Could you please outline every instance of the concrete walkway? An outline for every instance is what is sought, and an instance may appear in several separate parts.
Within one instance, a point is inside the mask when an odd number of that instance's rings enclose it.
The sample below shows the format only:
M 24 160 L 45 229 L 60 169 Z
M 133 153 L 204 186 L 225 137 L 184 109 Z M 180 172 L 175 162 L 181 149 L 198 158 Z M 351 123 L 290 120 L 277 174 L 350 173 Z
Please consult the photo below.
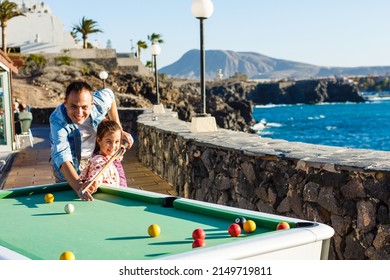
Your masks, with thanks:
M 30 147 L 28 141 L 23 142 L 21 149 L 14 153 L 3 172 L 2 183 L 3 189 L 9 189 L 37 185 L 50 184 L 55 182 L 49 161 L 50 155 L 49 126 L 34 126 L 31 128 L 34 139 L 34 147 Z M 136 156 L 136 143 L 131 150 L 126 152 L 122 163 L 125 171 L 128 186 L 134 188 L 165 194 L 176 195 L 174 188 L 149 169 L 139 162 Z

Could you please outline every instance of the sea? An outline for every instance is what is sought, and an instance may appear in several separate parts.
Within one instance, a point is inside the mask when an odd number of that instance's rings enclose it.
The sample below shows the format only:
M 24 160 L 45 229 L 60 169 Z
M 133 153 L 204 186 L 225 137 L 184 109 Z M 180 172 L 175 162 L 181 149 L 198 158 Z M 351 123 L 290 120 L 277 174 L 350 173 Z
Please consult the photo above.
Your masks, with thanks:
M 258 134 L 263 137 L 315 144 L 362 149 L 369 149 L 383 151 L 390 151 L 390 98 L 373 98 L 363 103 L 325 103 L 313 105 L 300 104 L 294 105 L 256 105 L 253 111 L 253 116 L 259 124 L 256 125 Z

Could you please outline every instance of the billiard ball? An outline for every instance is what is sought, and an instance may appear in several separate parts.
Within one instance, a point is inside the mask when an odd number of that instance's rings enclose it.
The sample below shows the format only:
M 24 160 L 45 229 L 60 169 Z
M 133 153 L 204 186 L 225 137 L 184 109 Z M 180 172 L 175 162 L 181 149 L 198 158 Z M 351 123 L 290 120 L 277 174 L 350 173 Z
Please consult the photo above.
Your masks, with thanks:
M 63 252 L 60 256 L 60 260 L 75 260 L 75 256 L 73 252 L 69 251 L 67 251 Z
M 236 237 L 240 235 L 241 232 L 241 228 L 239 224 L 235 223 L 231 224 L 228 228 L 228 230 L 229 234 L 233 237 Z
M 68 214 L 70 214 L 74 212 L 74 205 L 69 203 L 70 204 L 66 204 L 64 208 L 65 212 Z
M 241 228 L 242 230 L 243 226 L 243 225 L 246 221 L 247 220 L 243 217 L 238 217 L 235 219 L 235 223 L 239 225 Z
M 204 239 L 195 239 L 192 244 L 192 248 L 202 247 L 206 246 L 206 243 Z
M 148 230 L 148 234 L 152 237 L 156 237 L 160 235 L 161 231 L 160 226 L 156 224 L 153 224 L 149 226 Z
M 278 224 L 276 228 L 276 230 L 279 230 L 290 229 L 290 226 L 287 222 L 283 221 L 279 223 Z
M 44 198 L 45 202 L 48 203 L 52 203 L 54 200 L 54 195 L 50 193 L 47 193 Z
M 192 237 L 194 240 L 199 239 L 205 239 L 206 235 L 203 229 L 195 229 L 192 234 Z
M 245 231 L 245 232 L 250 233 L 254 232 L 256 229 L 256 223 L 252 220 L 248 220 L 244 223 L 243 227 Z

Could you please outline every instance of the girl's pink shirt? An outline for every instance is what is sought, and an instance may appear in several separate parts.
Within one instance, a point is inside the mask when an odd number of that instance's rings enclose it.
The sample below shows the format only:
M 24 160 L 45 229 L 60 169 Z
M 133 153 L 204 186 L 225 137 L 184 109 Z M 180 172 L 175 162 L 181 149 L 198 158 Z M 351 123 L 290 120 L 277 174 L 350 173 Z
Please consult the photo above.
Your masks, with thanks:
M 100 154 L 92 156 L 87 165 L 81 173 L 80 178 L 82 180 L 89 181 L 93 180 L 98 172 L 102 169 L 105 163 L 110 159 Z M 119 173 L 115 165 L 116 164 L 111 164 L 99 177 L 96 182 L 98 187 L 101 184 L 105 184 L 116 187 L 120 187 L 120 178 Z

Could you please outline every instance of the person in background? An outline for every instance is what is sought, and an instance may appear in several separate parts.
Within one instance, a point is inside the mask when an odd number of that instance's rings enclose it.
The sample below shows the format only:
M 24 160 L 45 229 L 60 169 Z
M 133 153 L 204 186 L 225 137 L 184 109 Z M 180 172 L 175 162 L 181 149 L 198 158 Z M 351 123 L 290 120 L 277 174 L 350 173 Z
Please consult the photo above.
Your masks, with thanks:
M 2 145 L 5 141 L 4 140 L 4 108 L 2 107 L 0 107 L 0 142 Z
M 94 92 L 89 84 L 83 81 L 77 81 L 70 83 L 66 90 L 64 102 L 56 108 L 50 116 L 49 120 L 50 124 L 51 160 L 53 170 L 53 174 L 57 182 L 67 182 L 82 200 L 87 201 L 94 200 L 90 191 L 82 192 L 83 188 L 83 183 L 79 176 L 81 172 L 86 165 L 94 150 L 96 139 L 96 131 L 98 126 L 104 118 L 108 115 L 109 119 L 115 121 L 121 127 L 116 103 L 112 90 L 105 88 Z M 122 130 L 122 139 L 128 143 L 127 149 L 131 147 L 134 141 L 130 134 Z
M 32 121 L 33 117 L 33 116 L 31 112 L 27 110 L 27 104 L 24 103 L 20 103 L 18 109 L 19 107 L 19 120 L 26 119 L 31 119 Z
M 13 104 L 14 123 L 15 127 L 15 134 L 21 134 L 21 127 L 19 119 L 19 102 L 15 101 Z
M 116 122 L 109 120 L 103 120 L 99 125 L 97 129 L 95 152 L 87 165 L 81 172 L 80 179 L 85 182 L 84 185 L 88 185 L 93 180 L 95 180 L 89 192 L 94 193 L 101 184 L 106 184 L 115 187 L 127 187 L 126 179 L 123 183 L 120 178 L 120 173 L 114 163 L 110 164 L 97 178 L 95 178 L 98 173 L 117 152 L 122 147 L 121 132 L 121 127 Z M 115 161 L 121 160 L 118 158 L 123 156 L 123 152 Z

